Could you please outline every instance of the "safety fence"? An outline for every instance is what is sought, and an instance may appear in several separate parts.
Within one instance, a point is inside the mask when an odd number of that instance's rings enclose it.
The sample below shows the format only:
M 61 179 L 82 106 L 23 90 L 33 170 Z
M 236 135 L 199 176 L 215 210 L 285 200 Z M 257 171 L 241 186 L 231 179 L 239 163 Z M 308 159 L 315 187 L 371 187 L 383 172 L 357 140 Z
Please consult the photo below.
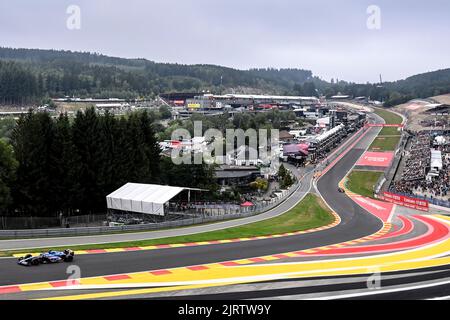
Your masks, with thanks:
M 283 190 L 279 192 L 278 197 L 274 198 L 269 201 L 263 201 L 252 206 L 235 208 L 230 210 L 224 210 L 220 208 L 212 208 L 211 214 L 216 210 L 215 215 L 210 215 L 206 214 L 200 217 L 194 216 L 188 219 L 184 219 L 155 223 L 114 226 L 82 227 L 37 229 L 23 230 L 0 230 L 0 239 L 15 238 L 15 239 L 26 238 L 49 237 L 72 236 L 80 236 L 105 234 L 129 232 L 150 231 L 188 226 L 222 221 L 238 219 L 254 216 L 273 209 L 290 197 L 300 188 L 302 181 L 296 181 L 294 185 L 287 190 Z M 321 171 L 338 158 L 354 141 L 362 136 L 367 129 L 361 128 L 360 130 L 348 138 L 346 142 L 337 148 L 320 164 L 316 168 L 312 167 L 305 172 L 305 176 Z M 103 216 L 102 220 L 107 220 Z
M 415 198 L 427 201 L 431 204 L 443 207 L 450 208 L 450 201 L 442 200 L 419 195 L 399 192 L 396 190 L 391 188 L 393 180 L 397 174 L 401 161 L 403 157 L 403 153 L 411 137 L 408 133 L 403 133 L 402 137 L 397 147 L 393 163 L 387 172 L 382 175 L 379 179 L 375 187 L 375 192 L 381 199 L 383 196 L 382 192 L 394 192 L 394 193 L 404 197 Z
M 431 204 L 442 207 L 449 208 L 450 208 L 450 202 L 448 201 L 437 199 L 419 195 L 404 193 L 395 191 L 396 194 L 406 197 L 411 197 L 427 201 Z
M 374 190 L 375 194 L 380 194 L 381 192 L 388 191 L 390 186 L 396 175 L 402 159 L 403 157 L 403 152 L 408 142 L 409 135 L 403 133 L 399 142 L 395 150 L 395 154 L 391 165 L 386 172 L 382 174 L 375 185 Z
M 249 207 L 241 207 L 238 213 L 217 215 L 211 216 L 194 217 L 190 219 L 186 219 L 149 224 L 143 224 L 116 226 L 83 227 L 75 228 L 55 228 L 41 229 L 19 230 L 0 230 L 0 239 L 15 238 L 15 239 L 26 238 L 48 237 L 71 236 L 79 236 L 129 232 L 148 231 L 173 228 L 223 221 L 244 218 L 256 215 L 271 210 L 281 204 L 295 192 L 299 189 L 301 181 L 298 181 L 287 190 L 280 191 L 280 195 L 272 200 Z
M 107 215 L 103 214 L 91 214 L 93 215 L 88 215 L 64 217 L 37 217 L 29 216 L 31 217 L 4 216 L 0 216 L 0 230 L 26 229 L 49 228 L 62 228 L 67 226 L 67 225 L 75 227 L 97 226 L 101 226 L 106 219 L 107 219 Z

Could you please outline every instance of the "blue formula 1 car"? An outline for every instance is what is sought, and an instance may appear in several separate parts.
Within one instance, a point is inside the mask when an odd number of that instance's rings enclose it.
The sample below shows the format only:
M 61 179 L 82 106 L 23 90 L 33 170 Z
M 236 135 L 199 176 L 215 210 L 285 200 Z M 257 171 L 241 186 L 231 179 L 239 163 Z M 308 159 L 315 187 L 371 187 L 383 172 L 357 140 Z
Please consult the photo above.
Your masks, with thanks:
M 74 252 L 71 250 L 65 250 L 61 252 L 59 251 L 50 251 L 43 253 L 38 256 L 27 255 L 18 259 L 18 264 L 24 266 L 36 266 L 40 264 L 47 264 L 65 262 L 72 262 L 74 258 Z

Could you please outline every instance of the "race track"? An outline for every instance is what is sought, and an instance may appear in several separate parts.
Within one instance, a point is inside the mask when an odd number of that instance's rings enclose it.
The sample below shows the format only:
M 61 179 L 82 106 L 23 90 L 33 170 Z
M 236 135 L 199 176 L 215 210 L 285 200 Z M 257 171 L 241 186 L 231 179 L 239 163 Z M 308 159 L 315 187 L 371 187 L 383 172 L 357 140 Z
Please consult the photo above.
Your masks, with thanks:
M 332 282 L 337 280 L 332 277 L 346 275 L 352 279 L 346 282 L 361 282 L 357 275 L 370 273 L 374 265 L 381 274 L 396 277 L 396 272 L 440 267 L 447 264 L 445 253 L 450 250 L 448 245 L 449 225 L 444 218 L 414 216 L 410 217 L 392 217 L 384 221 L 355 202 L 356 195 L 339 193 L 337 189 L 345 177 L 378 134 L 380 128 L 369 128 L 365 134 L 340 160 L 333 164 L 317 183 L 317 190 L 330 207 L 340 216 L 340 224 L 330 229 L 295 235 L 288 235 L 267 239 L 205 245 L 196 245 L 174 248 L 80 255 L 76 257 L 76 265 L 81 269 L 81 278 L 74 287 L 67 286 L 66 264 L 47 265 L 36 268 L 23 268 L 16 265 L 14 259 L 0 259 L 0 299 L 59 298 L 81 299 L 120 298 L 165 298 L 173 296 L 190 297 L 211 297 L 218 292 L 249 286 L 252 290 L 237 289 L 229 294 L 233 298 L 259 298 L 254 294 L 260 284 L 269 282 L 272 287 L 264 298 L 296 295 L 300 298 L 309 298 L 306 294 L 319 293 L 310 297 L 316 298 L 329 289 L 307 291 L 289 289 L 286 294 L 279 294 L 279 284 L 289 278 L 291 284 L 296 283 L 296 287 L 313 286 L 324 277 Z M 286 211 L 298 202 L 308 190 L 301 189 L 291 198 L 277 208 L 279 214 Z M 365 286 L 356 289 L 354 296 L 363 296 Z M 439 256 L 432 262 L 416 259 L 430 256 Z M 37 291 L 37 289 L 52 289 L 57 288 L 67 290 Z M 423 280 L 427 277 L 413 274 Z M 341 284 L 341 290 L 347 290 L 345 285 Z M 414 263 L 405 263 L 413 258 Z M 395 286 L 399 280 L 392 280 Z
M 363 148 L 358 148 L 350 151 L 319 183 L 319 188 L 324 198 L 336 212 L 341 212 L 342 223 L 333 229 L 302 235 L 272 239 L 193 247 L 164 249 L 153 251 L 139 251 L 77 256 L 76 262 L 83 272 L 83 277 L 88 277 L 112 274 L 174 268 L 184 266 L 204 264 L 223 261 L 236 260 L 252 257 L 275 254 L 286 251 L 295 251 L 358 239 L 376 232 L 382 227 L 381 221 L 355 204 L 351 199 L 337 191 L 337 186 L 339 182 L 362 154 Z M 0 269 L 5 271 L 0 274 L 0 285 L 10 285 L 20 283 L 60 280 L 66 277 L 66 265 L 62 264 L 49 265 L 44 268 L 19 268 L 15 266 L 15 259 L 0 259 Z M 290 199 L 277 209 L 284 212 L 294 204 L 295 199 Z M 370 143 L 374 136 L 370 133 L 360 142 L 362 147 Z

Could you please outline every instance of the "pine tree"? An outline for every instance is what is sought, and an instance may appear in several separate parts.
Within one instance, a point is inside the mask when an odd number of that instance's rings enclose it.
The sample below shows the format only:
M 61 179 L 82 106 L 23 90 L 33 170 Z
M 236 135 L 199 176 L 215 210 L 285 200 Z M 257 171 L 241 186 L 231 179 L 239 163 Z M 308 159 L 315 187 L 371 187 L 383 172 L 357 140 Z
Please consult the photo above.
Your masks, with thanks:
M 52 150 L 52 156 L 56 166 L 54 173 L 52 175 L 53 182 L 55 187 L 55 191 L 53 196 L 56 202 L 57 210 L 67 216 L 71 214 L 73 208 L 76 208 L 76 204 L 73 195 L 79 187 L 78 179 L 75 171 L 79 162 L 74 146 L 72 138 L 72 128 L 67 114 L 62 114 L 55 123 L 55 138 Z
M 288 172 L 287 171 L 287 170 L 282 163 L 279 169 L 278 174 L 279 178 L 284 179 L 284 178 Z
M 79 187 L 74 195 L 79 208 L 82 213 L 93 213 L 104 206 L 104 200 L 98 200 L 103 196 L 100 192 L 97 177 L 100 159 L 96 157 L 103 152 L 103 147 L 99 142 L 99 121 L 98 116 L 94 108 L 89 108 L 84 113 L 80 111 L 76 115 L 73 125 L 72 132 L 73 143 L 75 148 L 75 152 L 79 160 L 76 170 L 79 183 Z
M 133 169 L 132 160 L 131 162 L 130 155 L 132 150 L 131 139 L 129 139 L 128 126 L 128 122 L 125 117 L 121 117 L 118 121 L 115 129 L 114 138 L 116 148 L 114 153 L 113 164 L 115 172 L 116 182 L 116 187 L 119 187 L 128 182 L 131 172 Z
M 54 172 L 56 165 L 53 159 L 51 151 L 54 140 L 54 124 L 48 113 L 41 113 L 35 114 L 30 112 L 26 115 L 21 117 L 12 135 L 12 144 L 14 149 L 14 153 L 18 162 L 17 179 L 14 190 L 15 202 L 20 204 L 23 211 L 30 213 L 37 216 L 44 216 L 54 214 L 55 206 L 53 195 L 54 187 L 53 182 L 50 178 Z
M 155 132 L 152 127 L 153 122 L 149 114 L 145 110 L 140 116 L 141 127 L 142 133 L 144 140 L 144 144 L 149 175 L 147 181 L 149 182 L 156 183 L 160 181 L 160 154 L 161 150 L 157 141 Z
M 115 190 L 117 186 L 117 168 L 114 162 L 117 152 L 117 140 L 116 142 L 117 121 L 113 115 L 108 112 L 103 116 L 99 117 L 98 144 L 101 148 L 101 152 L 96 154 L 96 160 L 98 169 L 97 176 L 97 181 L 99 188 L 99 193 L 104 194 L 108 194 Z
M 4 212 L 12 203 L 11 186 L 14 182 L 17 166 L 17 162 L 14 158 L 13 151 L 12 147 L 4 142 L 0 139 L 0 212 Z

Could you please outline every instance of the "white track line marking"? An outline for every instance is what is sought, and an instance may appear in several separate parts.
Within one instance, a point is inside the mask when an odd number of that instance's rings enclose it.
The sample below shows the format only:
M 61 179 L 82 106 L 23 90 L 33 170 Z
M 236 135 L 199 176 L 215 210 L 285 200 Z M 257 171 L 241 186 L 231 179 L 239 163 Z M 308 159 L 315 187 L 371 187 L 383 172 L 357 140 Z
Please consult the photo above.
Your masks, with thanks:
M 435 286 L 450 284 L 450 279 L 445 281 L 435 283 L 419 285 L 416 285 L 408 287 L 389 289 L 367 292 L 340 295 L 330 296 L 315 298 L 305 299 L 308 300 L 327 300 L 342 299 L 359 297 L 391 293 L 407 291 L 415 290 L 434 287 Z

